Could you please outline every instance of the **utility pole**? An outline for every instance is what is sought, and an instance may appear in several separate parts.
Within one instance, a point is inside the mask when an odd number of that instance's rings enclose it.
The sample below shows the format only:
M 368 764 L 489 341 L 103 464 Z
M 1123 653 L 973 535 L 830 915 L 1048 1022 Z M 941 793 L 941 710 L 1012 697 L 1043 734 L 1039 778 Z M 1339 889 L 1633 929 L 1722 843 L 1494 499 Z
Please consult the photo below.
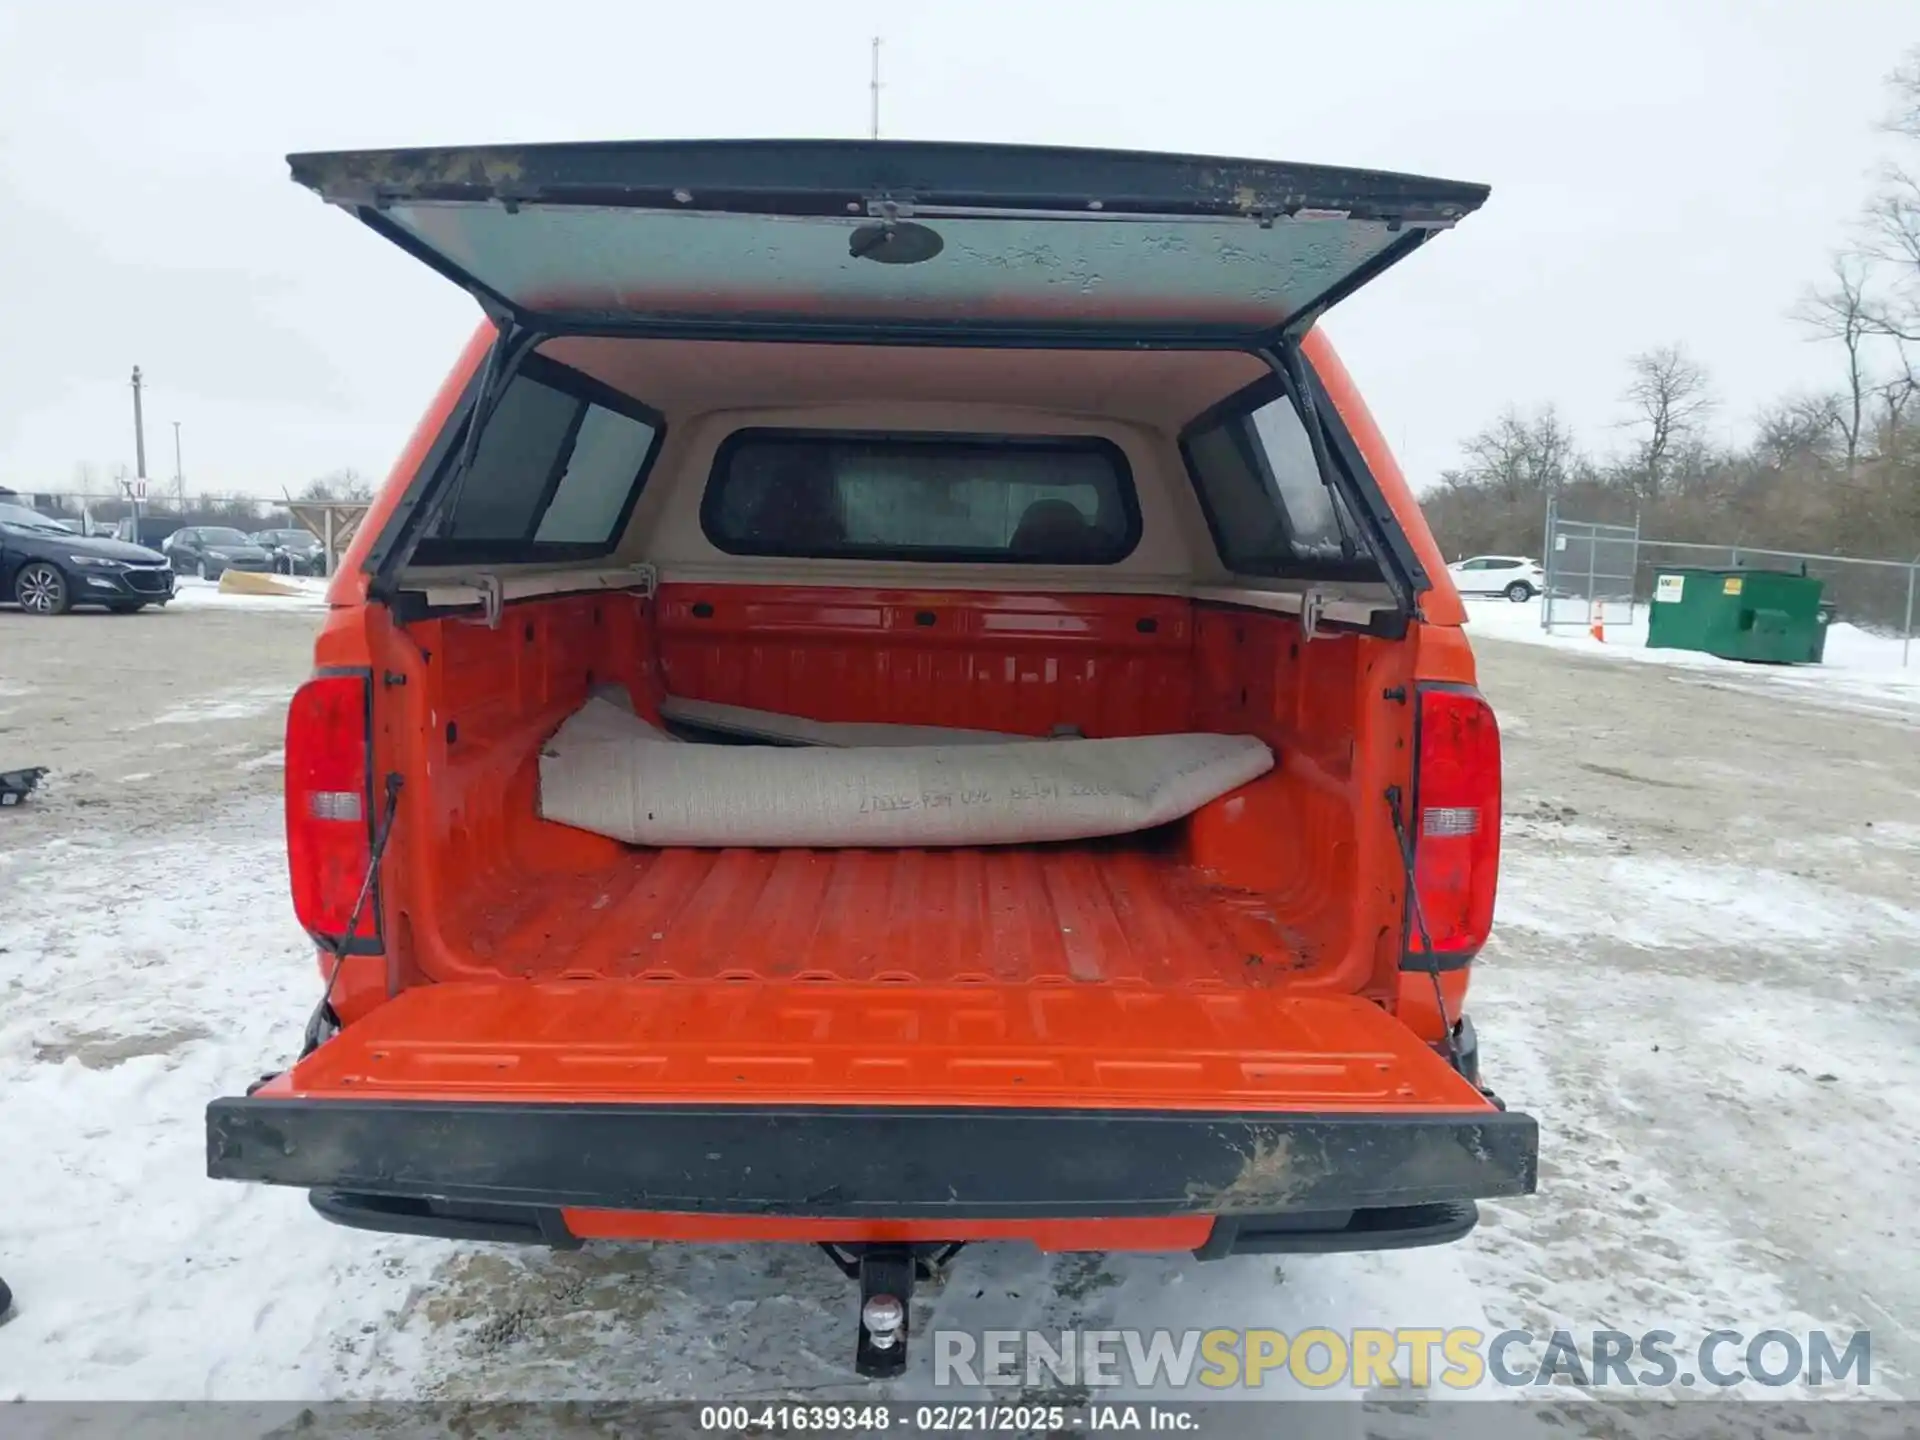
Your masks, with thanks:
M 880 68 L 881 37 L 876 36 L 872 38 L 870 91 L 871 101 L 871 138 L 877 140 L 880 136 L 880 93 L 881 89 Z
M 174 485 L 179 512 L 184 518 L 186 502 L 183 467 L 181 461 L 181 422 L 176 420 L 172 422 L 174 432 L 176 459 Z
M 142 407 L 142 376 L 140 368 L 136 364 L 132 371 L 132 384 L 134 417 L 136 436 L 136 473 L 131 510 L 131 539 L 134 544 L 139 544 L 140 496 L 145 487 L 146 469 Z

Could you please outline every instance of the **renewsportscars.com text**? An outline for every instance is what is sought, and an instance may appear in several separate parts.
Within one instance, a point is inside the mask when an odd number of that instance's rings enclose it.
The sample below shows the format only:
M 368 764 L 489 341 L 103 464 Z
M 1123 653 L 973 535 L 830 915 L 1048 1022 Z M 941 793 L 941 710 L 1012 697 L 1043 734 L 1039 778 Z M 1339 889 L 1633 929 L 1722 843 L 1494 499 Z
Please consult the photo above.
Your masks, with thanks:
M 1589 1387 L 1726 1389 L 1739 1386 L 1867 1386 L 1872 1382 L 1870 1331 L 1715 1331 L 1685 1342 L 1673 1331 L 1499 1332 L 1437 1327 L 1339 1330 L 1107 1330 L 932 1332 L 936 1386 L 1116 1386 L 1223 1391 L 1292 1383 L 1312 1389 L 1439 1388 L 1466 1391 L 1486 1385 L 1514 1388 L 1561 1384 Z

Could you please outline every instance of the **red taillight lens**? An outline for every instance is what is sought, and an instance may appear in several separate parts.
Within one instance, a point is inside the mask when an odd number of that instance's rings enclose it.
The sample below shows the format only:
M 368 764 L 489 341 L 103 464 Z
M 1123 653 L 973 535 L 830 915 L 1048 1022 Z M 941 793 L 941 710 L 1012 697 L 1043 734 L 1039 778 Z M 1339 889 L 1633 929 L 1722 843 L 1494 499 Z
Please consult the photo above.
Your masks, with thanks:
M 308 681 L 296 693 L 288 712 L 285 753 L 287 844 L 293 903 L 299 922 L 312 934 L 336 940 L 345 934 L 371 859 L 370 767 L 367 681 L 361 676 L 328 676 Z M 356 938 L 378 934 L 371 900 L 354 928 Z
M 1467 687 L 1435 686 L 1419 688 L 1417 772 L 1415 780 L 1414 877 L 1420 912 L 1409 928 L 1409 949 L 1412 954 L 1458 959 L 1470 957 L 1484 945 L 1492 927 L 1498 867 L 1501 796 L 1501 760 L 1498 727 L 1490 707 L 1478 692 Z

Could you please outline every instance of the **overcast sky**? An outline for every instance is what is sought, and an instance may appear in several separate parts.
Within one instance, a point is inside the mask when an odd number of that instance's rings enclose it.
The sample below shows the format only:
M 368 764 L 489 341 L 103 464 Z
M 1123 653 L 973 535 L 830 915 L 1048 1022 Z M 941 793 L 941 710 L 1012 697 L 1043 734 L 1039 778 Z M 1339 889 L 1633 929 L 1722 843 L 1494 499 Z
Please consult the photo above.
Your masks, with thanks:
M 67 489 L 84 461 L 105 478 L 134 459 L 127 376 L 137 362 L 147 375 L 148 474 L 170 477 L 177 419 L 190 488 L 272 494 L 344 465 L 382 476 L 478 314 L 465 295 L 286 179 L 285 152 L 339 147 L 645 137 L 862 135 L 867 125 L 868 37 L 883 34 L 887 136 L 1186 150 L 1405 170 L 1492 184 L 1488 207 L 1337 310 L 1327 325 L 1417 484 L 1453 462 L 1460 439 L 1509 404 L 1557 403 L 1591 446 L 1617 446 L 1625 358 L 1637 349 L 1683 341 L 1711 370 L 1729 429 L 1779 392 L 1825 384 L 1836 362 L 1785 316 L 1843 238 L 1882 148 L 1883 76 L 1920 36 L 1914 0 L 1463 0 L 1110 3 L 639 3 L 352 0 L 297 6 L 214 0 L 0 0 L 0 485 Z

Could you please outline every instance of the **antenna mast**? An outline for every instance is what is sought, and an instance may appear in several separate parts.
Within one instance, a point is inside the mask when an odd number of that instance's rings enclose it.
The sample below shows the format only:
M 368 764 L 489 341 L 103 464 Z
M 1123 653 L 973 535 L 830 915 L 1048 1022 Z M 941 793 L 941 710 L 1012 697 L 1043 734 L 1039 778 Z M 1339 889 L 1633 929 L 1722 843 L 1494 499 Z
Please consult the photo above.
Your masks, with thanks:
M 872 38 L 870 91 L 871 99 L 871 138 L 877 140 L 880 136 L 880 93 L 881 89 L 880 68 L 881 37 L 876 36 Z

